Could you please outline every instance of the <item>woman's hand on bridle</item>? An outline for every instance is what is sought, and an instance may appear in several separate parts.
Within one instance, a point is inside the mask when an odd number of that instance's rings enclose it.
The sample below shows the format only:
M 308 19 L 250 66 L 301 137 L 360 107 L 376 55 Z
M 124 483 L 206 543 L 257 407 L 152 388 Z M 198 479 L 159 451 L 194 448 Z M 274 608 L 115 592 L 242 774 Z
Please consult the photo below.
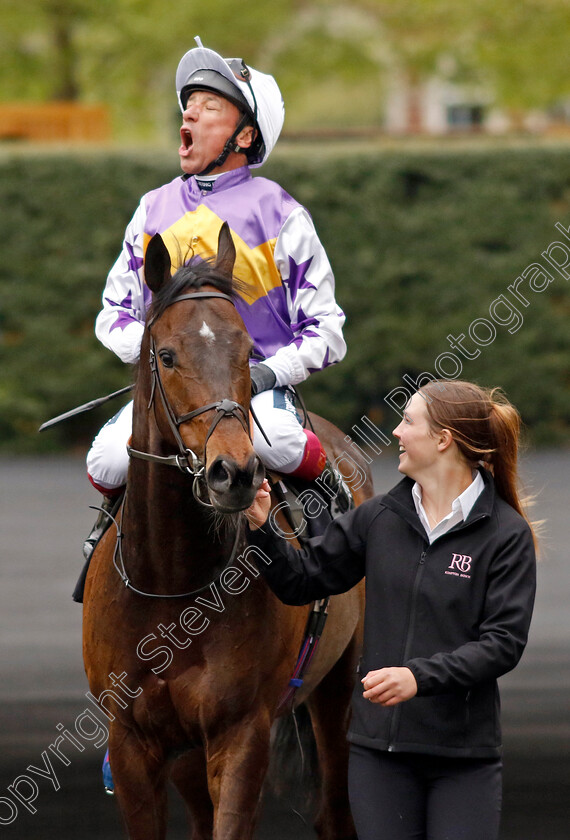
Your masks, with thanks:
M 256 530 L 262 526 L 266 521 L 268 517 L 271 505 L 270 492 L 270 486 L 268 480 L 264 479 L 263 483 L 258 490 L 253 504 L 245 511 L 251 530 Z

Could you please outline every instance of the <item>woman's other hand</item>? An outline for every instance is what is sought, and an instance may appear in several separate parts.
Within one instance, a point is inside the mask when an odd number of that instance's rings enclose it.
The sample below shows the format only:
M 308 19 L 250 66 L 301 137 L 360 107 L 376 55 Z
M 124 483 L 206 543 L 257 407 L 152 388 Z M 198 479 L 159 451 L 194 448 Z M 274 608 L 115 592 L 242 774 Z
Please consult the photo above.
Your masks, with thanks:
M 378 703 L 383 706 L 393 706 L 410 699 L 417 694 L 417 683 L 411 670 L 406 667 L 389 667 L 369 672 L 361 681 L 364 689 L 363 696 L 374 703 Z

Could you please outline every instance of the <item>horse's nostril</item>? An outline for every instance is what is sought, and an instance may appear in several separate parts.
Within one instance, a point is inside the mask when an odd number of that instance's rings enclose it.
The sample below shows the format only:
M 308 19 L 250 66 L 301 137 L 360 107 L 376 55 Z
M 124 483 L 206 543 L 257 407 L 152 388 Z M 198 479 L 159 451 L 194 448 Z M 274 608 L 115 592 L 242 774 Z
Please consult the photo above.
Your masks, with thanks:
M 265 475 L 264 468 L 258 456 L 254 454 L 250 458 L 244 468 L 239 467 L 235 461 L 218 457 L 212 464 L 208 471 L 207 480 L 209 487 L 213 490 L 219 492 L 225 492 L 236 489 L 244 488 L 259 487 Z
M 254 454 L 251 458 L 248 465 L 252 478 L 252 483 L 256 486 L 256 490 L 260 486 L 266 474 L 264 465 L 263 464 L 258 456 Z
M 235 479 L 236 471 L 236 467 L 232 462 L 221 458 L 217 458 L 208 471 L 208 484 L 214 489 L 219 491 L 229 489 L 232 485 Z

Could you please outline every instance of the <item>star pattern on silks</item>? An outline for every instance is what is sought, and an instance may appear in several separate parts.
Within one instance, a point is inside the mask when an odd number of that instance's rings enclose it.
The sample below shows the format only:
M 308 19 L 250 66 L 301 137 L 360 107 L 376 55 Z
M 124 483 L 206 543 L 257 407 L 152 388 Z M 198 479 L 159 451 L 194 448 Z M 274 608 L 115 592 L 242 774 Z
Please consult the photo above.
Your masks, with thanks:
M 136 272 L 142 267 L 144 262 L 142 257 L 136 256 L 134 252 L 134 241 L 133 244 L 126 242 L 126 247 L 129 254 L 129 260 L 127 266 L 129 270 Z M 135 237 L 135 242 L 138 237 L 138 233 Z
M 313 259 L 312 255 L 308 260 L 298 263 L 289 255 L 289 277 L 283 281 L 290 291 L 291 300 L 294 304 L 298 291 L 307 288 L 315 289 L 316 287 L 306 279 L 306 273 Z
M 131 323 L 137 320 L 130 313 L 124 310 L 132 308 L 132 294 L 130 290 L 126 297 L 119 303 L 117 303 L 107 298 L 106 301 L 110 306 L 117 307 L 121 307 L 122 311 L 118 315 L 116 320 L 109 330 L 111 332 L 118 328 L 123 330 Z
M 291 324 L 291 328 L 295 333 L 299 332 L 303 332 L 304 335 L 309 335 L 307 328 L 311 326 L 319 326 L 319 320 L 315 317 L 308 317 L 300 306 L 297 311 L 297 321 Z M 318 333 L 312 333 L 315 335 Z
M 301 347 L 307 337 L 315 337 L 319 338 L 321 337 L 319 333 L 311 330 L 304 330 L 302 334 L 293 339 L 290 343 L 298 347 Z
M 325 368 L 330 365 L 329 356 L 329 348 L 327 348 L 322 364 L 320 368 L 313 368 L 309 367 L 308 370 L 310 374 L 317 372 L 324 369 Z

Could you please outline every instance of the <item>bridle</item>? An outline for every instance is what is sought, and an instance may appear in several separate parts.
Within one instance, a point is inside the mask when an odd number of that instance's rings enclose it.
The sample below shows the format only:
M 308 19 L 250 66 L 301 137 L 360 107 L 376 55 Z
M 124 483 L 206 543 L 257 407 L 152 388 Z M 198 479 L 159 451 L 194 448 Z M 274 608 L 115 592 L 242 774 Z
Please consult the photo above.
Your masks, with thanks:
M 247 410 L 237 402 L 227 398 L 207 404 L 182 415 L 177 415 L 169 402 L 160 374 L 154 338 L 150 333 L 151 393 L 147 407 L 149 411 L 153 406 L 157 391 L 170 428 L 179 449 L 179 453 L 168 456 L 161 456 L 133 449 L 129 444 L 127 448 L 129 456 L 165 466 L 174 466 L 194 479 L 192 488 L 195 499 L 201 504 L 208 507 L 213 506 L 201 498 L 199 482 L 204 475 L 206 464 L 206 447 L 209 439 L 221 420 L 227 417 L 233 417 L 238 420 L 251 441 L 251 434 L 248 421 L 249 417 Z M 181 425 L 208 411 L 215 411 L 216 414 L 207 432 L 204 444 L 204 460 L 200 459 L 195 452 L 186 446 L 180 433 Z M 233 298 L 226 294 L 219 292 L 200 291 L 181 295 L 173 299 L 167 306 L 186 300 L 219 298 L 228 301 L 235 306 Z M 147 324 L 148 333 L 156 318 L 152 318 Z
M 161 456 L 133 449 L 129 444 L 127 448 L 130 457 L 168 466 L 174 466 L 194 479 L 192 489 L 195 499 L 205 507 L 214 507 L 209 503 L 200 498 L 199 483 L 205 472 L 206 448 L 207 442 L 221 420 L 225 417 L 234 417 L 239 421 L 251 441 L 251 436 L 246 409 L 238 403 L 227 398 L 205 405 L 185 414 L 178 416 L 174 411 L 169 401 L 160 375 L 154 338 L 150 333 L 150 348 L 151 392 L 147 408 L 149 412 L 154 403 L 156 392 L 158 392 L 171 430 L 179 448 L 179 453 L 169 456 Z M 125 565 L 122 548 L 123 533 L 117 521 L 108 514 L 118 530 L 113 558 L 113 564 L 126 587 L 135 593 L 145 597 L 163 599 L 176 599 L 190 597 L 208 589 L 223 571 L 216 574 L 216 578 L 206 584 L 188 592 L 169 594 L 147 592 L 136 588 L 130 581 Z M 184 444 L 179 429 L 182 424 L 208 411 L 217 411 L 208 430 L 204 444 L 204 462 Z M 220 298 L 226 300 L 236 306 L 232 297 L 220 292 L 208 292 L 202 291 L 182 295 L 175 298 L 167 305 L 190 299 Z M 229 557 L 224 569 L 230 566 L 236 557 L 241 538 L 242 530 L 237 527 Z M 156 318 L 149 319 L 146 327 L 149 331 Z

